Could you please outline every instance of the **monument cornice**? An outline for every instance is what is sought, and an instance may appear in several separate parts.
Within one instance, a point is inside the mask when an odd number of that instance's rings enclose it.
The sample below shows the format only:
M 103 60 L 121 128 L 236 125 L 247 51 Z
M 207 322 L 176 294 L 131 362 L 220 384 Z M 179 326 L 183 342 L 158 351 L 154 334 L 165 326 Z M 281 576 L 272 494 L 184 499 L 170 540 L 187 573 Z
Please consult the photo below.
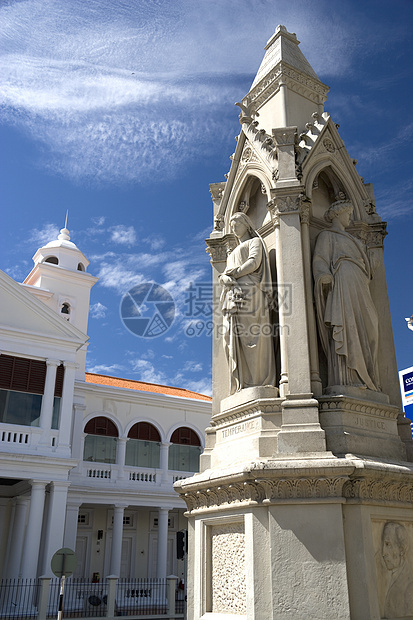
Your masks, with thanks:
M 211 471 L 178 482 L 175 487 L 187 505 L 188 512 L 193 513 L 216 510 L 217 507 L 228 509 L 257 504 L 267 505 L 283 503 L 312 502 L 375 503 L 373 504 L 391 503 L 411 505 L 413 501 L 413 469 L 402 464 L 389 464 L 349 457 L 339 461 L 331 459 L 317 459 L 316 462 L 300 460 L 283 461 L 273 460 L 256 462 L 238 471 L 221 471 L 220 477 L 212 478 Z
M 321 98 L 321 103 L 325 102 L 329 91 L 329 87 L 309 76 L 298 71 L 283 61 L 280 61 L 246 96 L 243 100 L 243 105 L 248 107 L 254 104 L 257 110 L 272 96 L 280 90 L 280 82 L 284 81 L 287 85 L 289 89 L 317 103 Z

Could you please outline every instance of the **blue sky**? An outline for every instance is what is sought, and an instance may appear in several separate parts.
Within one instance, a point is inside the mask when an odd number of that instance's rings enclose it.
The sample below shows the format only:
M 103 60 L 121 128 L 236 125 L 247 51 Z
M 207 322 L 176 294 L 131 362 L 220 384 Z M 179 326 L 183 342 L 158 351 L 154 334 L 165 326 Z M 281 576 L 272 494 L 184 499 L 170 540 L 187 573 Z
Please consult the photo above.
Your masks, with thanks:
M 0 171 L 2 218 L 0 268 L 21 282 L 33 266 L 31 258 L 39 246 L 57 237 L 68 208 L 71 238 L 92 262 L 88 270 L 101 279 L 92 290 L 88 370 L 130 378 L 182 386 L 209 394 L 211 387 L 211 349 L 207 313 L 197 316 L 199 336 L 188 336 L 188 282 L 209 283 L 211 270 L 204 242 L 213 225 L 209 183 L 224 181 L 239 130 L 238 109 L 233 105 L 247 93 L 264 54 L 264 46 L 279 23 L 298 35 L 302 50 L 322 81 L 331 87 L 325 108 L 337 124 L 350 155 L 358 160 L 357 171 L 375 187 L 377 211 L 388 223 L 385 260 L 399 370 L 413 365 L 413 333 L 406 328 L 405 318 L 413 313 L 413 295 L 409 277 L 413 237 L 412 162 L 413 114 L 412 46 L 413 0 L 342 0 L 87 0 L 4 0 L 0 5 L 0 22 L 3 35 L 0 47 L 1 162 Z M 123 294 L 134 285 L 151 280 L 165 286 L 175 298 L 177 317 L 172 327 L 160 338 L 142 339 L 125 330 L 118 311 Z

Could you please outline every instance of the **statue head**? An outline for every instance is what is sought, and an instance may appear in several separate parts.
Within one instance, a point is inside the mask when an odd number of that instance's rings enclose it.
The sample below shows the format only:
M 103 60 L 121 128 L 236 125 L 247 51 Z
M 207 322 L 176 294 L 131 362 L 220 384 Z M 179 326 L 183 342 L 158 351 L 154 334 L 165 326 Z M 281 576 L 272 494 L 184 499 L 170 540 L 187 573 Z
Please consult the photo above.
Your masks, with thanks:
M 331 204 L 324 216 L 326 220 L 331 223 L 335 217 L 337 217 L 342 213 L 346 212 L 352 214 L 353 210 L 353 206 L 349 200 L 339 200 Z
M 250 236 L 250 237 L 254 237 L 258 236 L 249 217 L 245 214 L 241 212 L 236 212 L 230 219 L 230 227 L 231 226 L 233 222 L 241 222 L 246 228 Z
M 399 567 L 405 560 L 409 544 L 407 531 L 402 524 L 394 522 L 387 522 L 384 526 L 382 534 L 382 554 L 384 562 L 388 570 L 393 570 Z

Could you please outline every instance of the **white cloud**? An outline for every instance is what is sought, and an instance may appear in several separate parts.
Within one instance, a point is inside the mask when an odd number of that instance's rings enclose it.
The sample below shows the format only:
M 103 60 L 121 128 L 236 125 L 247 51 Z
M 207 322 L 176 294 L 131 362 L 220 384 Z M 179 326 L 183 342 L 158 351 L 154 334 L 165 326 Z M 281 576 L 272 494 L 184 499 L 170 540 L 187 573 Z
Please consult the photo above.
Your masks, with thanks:
M 202 371 L 203 367 L 203 364 L 198 362 L 187 360 L 183 368 L 184 373 L 188 371 L 192 372 L 198 372 Z
M 43 246 L 51 241 L 56 240 L 58 236 L 60 231 L 56 225 L 51 223 L 49 223 L 44 225 L 42 229 L 36 229 L 32 230 L 31 236 L 28 242 L 39 247 Z
M 147 360 L 139 359 L 132 362 L 132 366 L 134 371 L 138 374 L 139 380 L 150 383 L 165 384 L 166 380 L 166 376 L 162 371 L 156 370 L 153 364 Z
M 126 245 L 134 245 L 136 242 L 136 232 L 133 226 L 118 225 L 114 226 L 110 229 L 111 233 L 111 242 Z
M 87 365 L 86 372 L 97 374 L 105 374 L 112 375 L 118 372 L 124 372 L 125 368 L 120 365 L 115 364 L 111 365 L 97 365 L 91 366 Z
M 145 278 L 140 274 L 126 268 L 122 265 L 118 264 L 111 264 L 103 263 L 98 273 L 99 280 L 99 284 L 107 288 L 112 288 L 121 293 L 126 291 L 132 287 L 145 281 Z
M 223 120 L 223 114 L 229 114 L 229 105 L 245 93 L 239 91 L 239 81 L 249 74 L 252 78 L 263 57 L 265 44 L 278 23 L 285 23 L 289 29 L 299 32 L 304 52 L 316 70 L 322 67 L 325 74 L 339 75 L 348 70 L 356 50 L 361 53 L 359 25 L 338 6 L 331 12 L 327 0 L 315 0 L 311 3 L 301 0 L 226 0 L 181 0 L 149 3 L 143 0 L 127 3 L 120 0 L 97 0 L 92 3 L 79 0 L 63 3 L 58 0 L 27 0 L 8 4 L 1 8 L 4 42 L 0 69 L 1 101 L 5 121 L 19 126 L 45 147 L 43 165 L 74 179 L 88 178 L 97 182 L 120 182 L 148 179 L 153 171 L 161 169 L 165 180 L 178 173 L 185 161 L 206 151 L 205 146 L 213 140 L 232 139 L 233 129 Z M 314 18 L 321 13 L 324 19 L 317 19 L 317 37 L 314 36 Z M 363 43 L 368 42 L 368 33 L 363 32 Z M 232 110 L 235 127 L 237 114 Z
M 181 385 L 185 388 L 205 395 L 212 396 L 212 378 L 204 378 L 197 381 L 186 381 Z
M 102 304 L 99 302 L 90 305 L 90 314 L 91 318 L 97 319 L 101 319 L 106 317 L 106 315 L 107 307 Z

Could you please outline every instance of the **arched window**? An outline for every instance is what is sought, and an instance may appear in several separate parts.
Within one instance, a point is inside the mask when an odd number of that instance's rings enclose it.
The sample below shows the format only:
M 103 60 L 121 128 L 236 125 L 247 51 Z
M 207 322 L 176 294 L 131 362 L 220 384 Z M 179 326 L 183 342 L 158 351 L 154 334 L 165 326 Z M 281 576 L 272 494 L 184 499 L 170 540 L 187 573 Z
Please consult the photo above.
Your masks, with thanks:
M 53 256 L 49 256 L 43 261 L 46 263 L 48 263 L 58 265 L 59 263 L 59 261 L 57 257 Z
M 77 270 L 82 271 L 84 272 L 85 270 L 85 266 L 80 262 L 79 261 L 77 268 Z
M 115 424 L 109 419 L 103 416 L 98 416 L 90 420 L 86 425 L 84 431 L 88 435 L 85 437 L 83 461 L 89 461 L 107 463 L 116 463 L 116 440 L 118 436 L 118 432 Z
M 128 434 L 128 441 L 126 447 L 125 464 L 129 466 L 142 467 L 159 468 L 160 464 L 160 450 L 161 438 L 157 429 L 151 424 L 147 422 L 138 422 L 130 430 Z
M 174 431 L 170 440 L 172 444 L 169 448 L 169 469 L 177 471 L 195 472 L 199 472 L 199 457 L 201 453 L 201 442 L 196 432 L 187 427 L 180 427 Z
M 68 322 L 70 319 L 71 308 L 69 303 L 68 302 L 64 302 L 66 303 L 63 303 L 61 309 L 61 313 Z

